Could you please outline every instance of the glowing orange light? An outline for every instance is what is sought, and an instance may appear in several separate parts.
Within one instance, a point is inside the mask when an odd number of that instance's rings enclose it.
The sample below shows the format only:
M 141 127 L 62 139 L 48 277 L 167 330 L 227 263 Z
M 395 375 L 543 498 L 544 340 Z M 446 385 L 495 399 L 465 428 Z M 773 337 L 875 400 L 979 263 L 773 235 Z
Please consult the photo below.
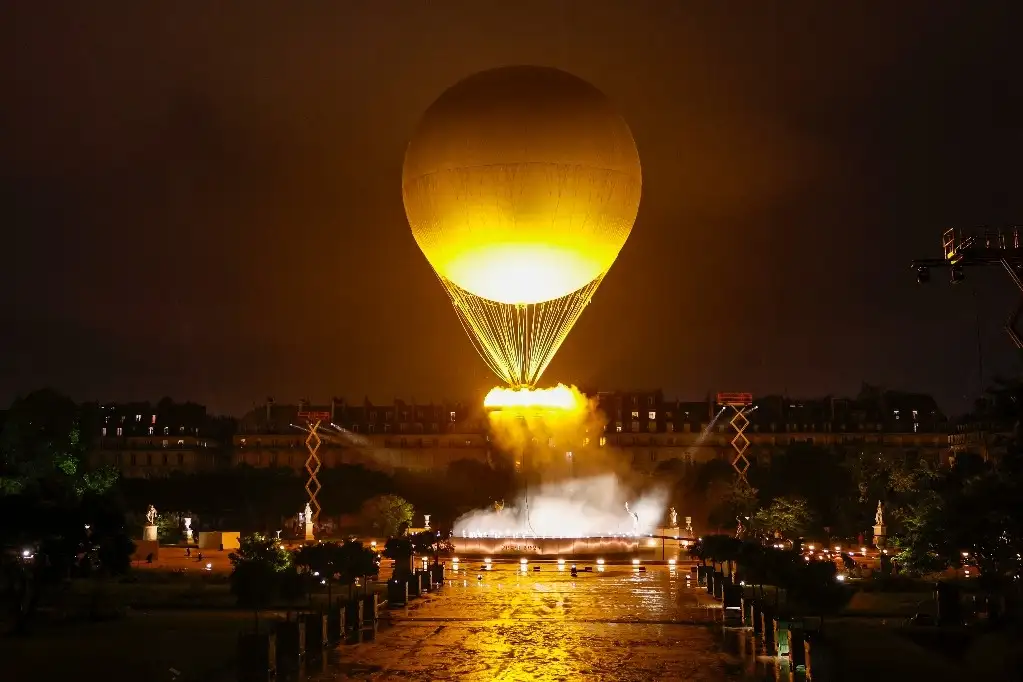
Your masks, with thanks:
M 516 389 L 496 387 L 491 390 L 484 400 L 484 408 L 505 409 L 528 408 L 574 410 L 581 408 L 585 401 L 584 397 L 576 390 L 560 384 L 556 387 L 544 389 L 534 389 L 522 388 Z

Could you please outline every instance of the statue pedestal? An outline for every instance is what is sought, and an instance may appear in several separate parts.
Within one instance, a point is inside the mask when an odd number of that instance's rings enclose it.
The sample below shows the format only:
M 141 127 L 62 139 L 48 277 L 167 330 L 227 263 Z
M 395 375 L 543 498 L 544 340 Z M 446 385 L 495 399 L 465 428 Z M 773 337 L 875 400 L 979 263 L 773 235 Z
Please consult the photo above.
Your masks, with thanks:
M 874 536 L 873 540 L 876 548 L 880 549 L 884 547 L 886 539 L 887 533 L 886 525 L 873 525 Z
M 304 539 L 307 541 L 311 541 L 315 540 L 313 529 L 313 525 L 310 521 L 304 524 Z
M 158 540 L 158 527 L 153 524 L 148 524 L 143 527 L 143 541 L 150 542 L 154 542 Z

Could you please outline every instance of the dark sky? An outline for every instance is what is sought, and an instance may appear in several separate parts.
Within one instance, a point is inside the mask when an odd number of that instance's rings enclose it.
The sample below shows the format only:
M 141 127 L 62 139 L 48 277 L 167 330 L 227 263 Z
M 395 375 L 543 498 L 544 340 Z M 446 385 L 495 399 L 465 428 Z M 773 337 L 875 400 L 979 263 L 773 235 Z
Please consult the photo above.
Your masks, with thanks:
M 239 412 L 270 394 L 279 400 L 461 397 L 495 383 L 466 338 L 444 293 L 411 236 L 399 193 L 403 152 L 419 115 L 447 86 L 478 70 L 515 63 L 561 67 L 594 83 L 616 102 L 634 132 L 643 165 L 644 192 L 636 227 L 609 275 L 544 378 L 603 388 L 663 387 L 669 395 L 697 399 L 710 389 L 802 394 L 853 393 L 862 381 L 934 393 L 952 411 L 977 391 L 977 313 L 988 373 L 1013 367 L 1011 348 L 1000 328 L 1015 295 L 1003 273 L 985 272 L 952 289 L 941 272 L 930 287 L 918 288 L 907 264 L 915 257 L 940 255 L 940 233 L 947 227 L 1022 222 L 1023 98 L 1021 94 L 1018 0 L 859 2 L 492 1 L 355 0 L 329 3 L 228 3 L 200 12 L 198 3 L 6 3 L 0 14 L 0 187 L 5 205 L 0 288 L 0 403 L 39 385 L 54 385 L 78 399 L 155 399 L 165 394 L 206 402 L 216 411 Z

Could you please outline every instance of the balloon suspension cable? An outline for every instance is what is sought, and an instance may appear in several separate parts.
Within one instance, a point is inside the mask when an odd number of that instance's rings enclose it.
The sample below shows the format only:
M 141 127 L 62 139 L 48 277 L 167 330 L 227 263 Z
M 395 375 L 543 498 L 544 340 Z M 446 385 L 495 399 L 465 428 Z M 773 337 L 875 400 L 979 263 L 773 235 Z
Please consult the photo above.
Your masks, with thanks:
M 461 323 L 478 353 L 496 375 L 513 387 L 534 387 L 587 305 L 603 279 L 602 275 L 585 286 L 565 296 L 545 302 L 526 304 L 504 304 L 477 296 L 461 288 L 449 280 L 439 277 L 449 295 Z

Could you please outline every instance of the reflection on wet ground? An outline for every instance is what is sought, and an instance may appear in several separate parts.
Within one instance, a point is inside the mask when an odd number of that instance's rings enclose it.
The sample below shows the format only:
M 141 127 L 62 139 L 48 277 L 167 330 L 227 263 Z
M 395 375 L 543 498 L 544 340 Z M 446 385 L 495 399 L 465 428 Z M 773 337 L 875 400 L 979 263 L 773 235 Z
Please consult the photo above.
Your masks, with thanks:
M 720 628 L 720 608 L 711 608 L 705 591 L 687 580 L 688 570 L 650 567 L 643 573 L 628 567 L 607 566 L 604 571 L 581 572 L 574 578 L 554 565 L 543 564 L 540 571 L 522 571 L 519 566 L 494 564 L 490 572 L 473 565 L 457 572 L 448 571 L 444 588 L 391 613 L 391 625 L 380 630 L 374 641 L 340 649 L 312 679 L 409 680 L 622 680 L 678 680 L 699 681 L 785 679 L 772 660 L 749 654 L 746 632 Z

